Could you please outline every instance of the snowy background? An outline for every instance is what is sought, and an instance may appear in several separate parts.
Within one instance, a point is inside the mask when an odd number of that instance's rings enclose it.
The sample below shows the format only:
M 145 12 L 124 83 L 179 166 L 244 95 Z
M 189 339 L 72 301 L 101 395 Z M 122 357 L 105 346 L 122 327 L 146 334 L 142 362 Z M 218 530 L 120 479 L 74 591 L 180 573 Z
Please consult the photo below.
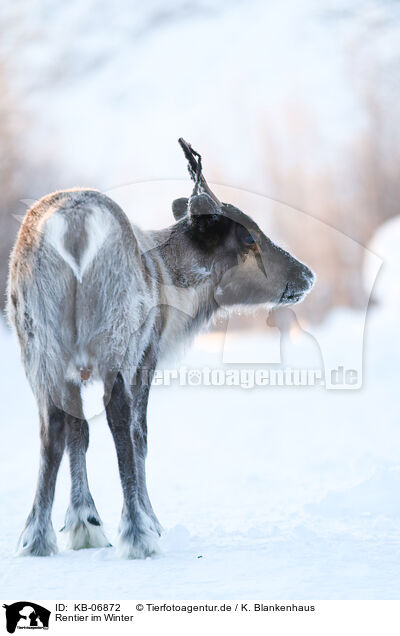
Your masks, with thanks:
M 392 2 L 217 2 L 177 0 L 169 2 L 55 2 L 22 0 L 3 4 L 0 10 L 1 149 L 0 154 L 0 280 L 6 269 L 7 255 L 26 201 L 58 188 L 79 184 L 96 186 L 122 202 L 133 220 L 144 227 L 159 227 L 171 223 L 170 198 L 188 192 L 185 167 L 175 139 L 182 135 L 203 153 L 208 181 L 227 184 L 232 202 L 255 201 L 253 212 L 263 229 L 284 242 L 319 273 L 317 289 L 298 311 L 302 326 L 307 325 L 315 340 L 291 330 L 282 340 L 283 363 L 307 367 L 320 365 L 322 341 L 325 355 L 345 360 L 364 319 L 362 310 L 374 282 L 362 249 L 348 252 L 329 226 L 366 246 L 383 261 L 366 320 L 363 387 L 358 390 L 327 391 L 322 387 L 153 387 L 149 409 L 149 488 L 153 505 L 164 528 L 162 558 L 127 562 L 116 559 L 114 548 L 74 552 L 62 550 L 55 557 L 15 559 L 13 551 L 33 499 L 38 465 L 39 441 L 36 408 L 21 366 L 16 342 L 0 321 L 0 500 L 0 596 L 5 599 L 239 598 L 326 599 L 400 598 L 400 441 L 398 399 L 400 242 L 398 156 L 394 155 L 398 134 L 398 8 Z M 115 540 L 122 502 L 114 447 L 103 415 L 92 419 L 88 469 L 93 496 L 111 542 Z M 224 340 L 223 333 L 201 335 L 177 365 L 222 367 Z M 229 345 L 237 351 L 261 349 L 272 335 L 247 319 L 238 321 Z M 61 528 L 68 501 L 69 476 L 65 460 L 59 474 L 53 518 L 55 529 Z M 273 198 L 305 211 L 328 231 L 304 225 L 304 215 L 278 214 Z M 258 193 L 266 203 L 259 206 L 250 193 Z M 140 183 L 126 194 L 123 184 Z

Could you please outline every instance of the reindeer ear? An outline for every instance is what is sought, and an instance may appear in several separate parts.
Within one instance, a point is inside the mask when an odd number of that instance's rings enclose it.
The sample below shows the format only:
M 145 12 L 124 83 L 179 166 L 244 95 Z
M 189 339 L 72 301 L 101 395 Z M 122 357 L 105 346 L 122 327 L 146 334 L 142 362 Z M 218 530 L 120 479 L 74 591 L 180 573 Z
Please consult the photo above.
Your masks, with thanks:
M 206 193 L 199 193 L 201 194 L 192 195 L 189 201 L 189 215 L 192 222 L 197 221 L 199 216 L 209 216 L 218 217 L 221 213 L 221 209 L 213 199 Z M 208 218 L 207 221 L 216 220 Z
M 203 247 L 210 248 L 219 244 L 221 240 L 221 232 L 224 227 L 224 223 L 225 219 L 220 208 L 214 200 L 207 193 L 201 193 L 191 197 L 189 201 L 189 212 L 190 226 L 193 236 Z
M 174 200 L 172 204 L 172 209 L 175 220 L 178 221 L 184 217 L 188 212 L 188 202 L 189 202 L 188 198 L 185 197 Z

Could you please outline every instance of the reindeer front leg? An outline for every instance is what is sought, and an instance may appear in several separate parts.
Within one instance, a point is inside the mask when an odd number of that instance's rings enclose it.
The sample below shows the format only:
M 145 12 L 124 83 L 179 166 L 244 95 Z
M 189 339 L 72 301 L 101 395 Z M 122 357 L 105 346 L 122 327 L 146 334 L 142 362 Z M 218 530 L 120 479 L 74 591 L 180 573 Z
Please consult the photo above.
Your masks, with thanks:
M 145 437 L 137 431 L 137 421 L 135 417 L 135 390 L 126 385 L 120 372 L 116 378 L 106 410 L 108 423 L 115 443 L 124 501 L 119 531 L 120 535 L 117 551 L 123 558 L 144 558 L 158 554 L 158 542 L 160 527 L 152 510 L 145 485 L 144 470 L 144 447 Z
M 135 383 L 131 388 L 134 397 L 133 434 L 133 441 L 136 454 L 138 482 L 138 489 L 140 502 L 143 508 L 153 522 L 159 536 L 162 531 L 162 527 L 155 514 L 148 494 L 146 481 L 145 462 L 147 455 L 147 411 L 150 388 L 154 372 L 154 368 L 149 368 L 145 367 L 136 376 Z

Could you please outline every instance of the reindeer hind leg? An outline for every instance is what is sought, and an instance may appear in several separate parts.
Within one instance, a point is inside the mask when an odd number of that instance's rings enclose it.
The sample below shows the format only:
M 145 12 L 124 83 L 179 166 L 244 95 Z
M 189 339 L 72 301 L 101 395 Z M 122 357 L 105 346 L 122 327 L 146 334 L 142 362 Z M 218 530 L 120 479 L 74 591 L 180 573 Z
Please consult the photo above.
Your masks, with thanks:
M 57 552 L 57 542 L 51 520 L 51 515 L 57 476 L 65 445 L 65 414 L 50 401 L 40 410 L 41 430 L 40 429 L 41 445 L 40 466 L 37 487 L 33 505 L 18 543 L 17 554 L 21 556 L 47 556 Z
M 89 488 L 86 465 L 86 454 L 89 442 L 89 426 L 82 413 L 82 419 L 71 415 L 66 415 L 66 441 L 70 464 L 71 482 L 71 493 L 70 504 L 67 510 L 63 530 L 67 537 L 67 548 L 76 550 L 87 548 L 110 547 L 110 543 L 105 535 L 102 523 Z M 80 391 L 77 386 L 75 391 Z

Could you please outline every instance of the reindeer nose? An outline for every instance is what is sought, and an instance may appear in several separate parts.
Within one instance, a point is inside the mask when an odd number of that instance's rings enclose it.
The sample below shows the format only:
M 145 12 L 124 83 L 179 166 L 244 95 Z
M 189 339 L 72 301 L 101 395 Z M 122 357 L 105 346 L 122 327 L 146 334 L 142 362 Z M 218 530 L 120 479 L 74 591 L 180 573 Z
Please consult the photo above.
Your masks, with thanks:
M 302 288 L 306 292 L 310 291 L 313 286 L 315 282 L 315 275 L 313 271 L 308 267 L 302 263 L 298 263 L 299 266 L 296 277 L 296 281 L 299 286 L 299 292 Z
M 305 295 L 310 291 L 315 281 L 315 276 L 311 269 L 298 261 L 293 260 L 287 274 L 287 281 L 286 286 L 281 297 L 280 302 L 286 304 L 291 304 L 296 303 L 303 299 Z

